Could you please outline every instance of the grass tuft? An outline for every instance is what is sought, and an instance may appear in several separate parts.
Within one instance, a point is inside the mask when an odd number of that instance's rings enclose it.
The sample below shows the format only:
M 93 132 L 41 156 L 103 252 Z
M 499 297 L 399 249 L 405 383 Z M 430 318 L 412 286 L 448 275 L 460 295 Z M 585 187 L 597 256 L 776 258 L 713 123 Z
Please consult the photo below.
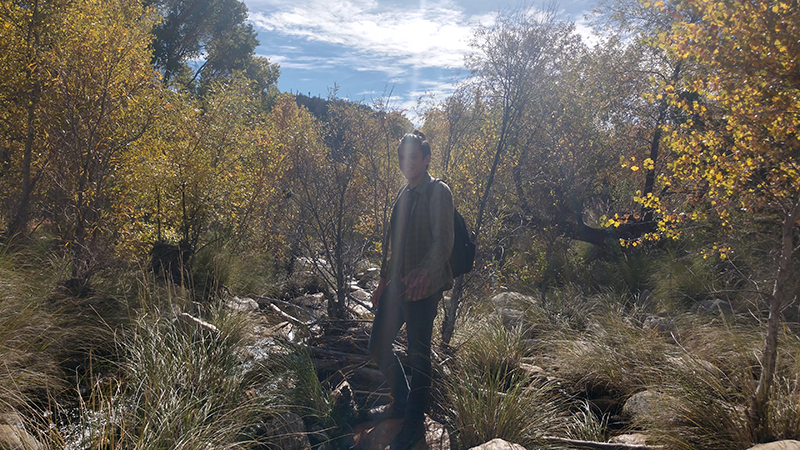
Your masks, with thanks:
M 42 269 L 38 255 L 24 251 L 11 252 L 0 248 L 0 362 L 0 413 L 16 411 L 32 412 L 33 404 L 46 402 L 52 392 L 57 392 L 65 388 L 57 354 L 57 345 L 62 333 L 55 324 L 54 314 L 47 305 L 48 287 L 56 275 L 46 267 Z
M 559 375 L 578 392 L 582 391 L 591 396 L 608 396 L 621 400 L 636 392 L 654 384 L 659 384 L 663 381 L 664 367 L 668 365 L 668 357 L 679 350 L 669 342 L 669 337 L 652 330 L 645 330 L 636 321 L 626 320 L 612 313 L 601 317 L 588 331 L 570 340 L 557 341 Z
M 451 415 L 450 419 L 458 432 L 457 439 L 465 449 L 499 438 L 528 447 L 543 443 L 542 436 L 556 433 L 564 425 L 565 408 L 554 385 L 534 380 L 518 369 L 505 374 L 498 371 L 488 371 L 472 368 L 462 367 L 445 385 L 446 397 L 445 402 Z
M 570 421 L 567 423 L 565 433 L 568 438 L 573 439 L 586 441 L 605 442 L 608 436 L 608 428 L 609 414 L 596 415 L 588 401 L 584 401 L 580 410 L 575 413 L 570 417 Z
M 767 435 L 760 437 L 747 418 L 755 390 L 760 367 L 756 355 L 760 354 L 763 336 L 741 327 L 725 329 L 709 326 L 698 326 L 685 344 L 684 353 L 668 367 L 670 382 L 663 385 L 675 400 L 675 409 L 672 421 L 656 421 L 650 427 L 670 449 L 745 449 L 758 442 L 800 438 L 800 391 L 798 384 L 800 365 L 798 358 L 798 337 L 787 330 L 780 339 L 778 365 L 767 411 L 762 415 L 767 421 Z
M 251 424 L 274 411 L 276 402 L 269 389 L 263 389 L 264 377 L 254 377 L 244 371 L 240 359 L 247 337 L 245 330 L 252 328 L 244 315 L 234 313 L 219 306 L 210 307 L 208 319 L 218 330 L 196 328 L 175 320 L 171 313 L 162 315 L 157 308 L 152 308 L 138 318 L 130 329 L 118 334 L 119 360 L 119 374 L 96 378 L 89 397 L 83 401 L 77 418 L 71 424 L 73 433 L 62 437 L 63 441 L 79 448 L 96 449 L 118 448 L 147 449 L 233 448 L 241 446 Z
M 457 438 L 461 446 L 468 448 L 499 438 L 528 447 L 543 444 L 542 436 L 556 434 L 564 425 L 567 408 L 555 385 L 537 378 L 520 367 L 523 358 L 527 352 L 522 327 L 507 328 L 497 319 L 476 327 L 460 352 L 450 362 L 450 373 L 439 385 L 439 397 L 448 419 L 457 431 Z

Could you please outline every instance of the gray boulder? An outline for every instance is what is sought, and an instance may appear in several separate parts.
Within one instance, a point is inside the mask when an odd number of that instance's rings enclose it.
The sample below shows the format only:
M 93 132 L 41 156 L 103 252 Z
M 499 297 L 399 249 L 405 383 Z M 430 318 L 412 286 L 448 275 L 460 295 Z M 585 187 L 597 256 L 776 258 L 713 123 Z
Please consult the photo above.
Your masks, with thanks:
M 363 303 L 371 302 L 371 299 L 372 295 L 366 291 L 360 288 L 359 289 L 352 291 L 350 294 L 351 297 Z
M 524 313 L 519 310 L 508 308 L 499 308 L 494 311 L 489 317 L 496 317 L 504 326 L 508 328 L 512 328 L 520 326 L 524 323 Z
M 495 309 L 509 309 L 522 310 L 526 309 L 530 306 L 534 305 L 539 301 L 534 297 L 514 292 L 502 292 L 491 298 Z
M 673 423 L 677 420 L 677 416 L 675 412 L 676 401 L 672 396 L 659 392 L 650 390 L 646 390 L 637 393 L 628 398 L 624 404 L 622 412 L 629 417 L 634 423 L 651 422 L 657 421 L 660 422 Z
M 668 333 L 675 330 L 674 322 L 670 319 L 659 316 L 652 315 L 647 317 L 643 323 L 643 329 L 650 330 L 654 330 L 661 333 Z
M 495 317 L 501 321 L 503 325 L 509 328 L 520 326 L 524 323 L 524 311 L 537 303 L 536 298 L 515 292 L 503 292 L 494 296 L 491 301 L 494 307 L 494 311 L 490 316 Z
M 373 284 L 376 284 L 379 278 L 380 272 L 380 268 L 369 268 L 357 276 L 359 286 L 364 289 L 371 288 Z

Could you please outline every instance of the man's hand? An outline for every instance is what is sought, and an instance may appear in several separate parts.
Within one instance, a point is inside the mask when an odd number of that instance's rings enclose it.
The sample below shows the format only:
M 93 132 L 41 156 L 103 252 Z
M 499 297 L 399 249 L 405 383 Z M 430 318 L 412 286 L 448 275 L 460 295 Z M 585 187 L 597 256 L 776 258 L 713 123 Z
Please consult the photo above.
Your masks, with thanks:
M 379 285 L 375 290 L 372 295 L 371 301 L 374 308 L 377 308 L 380 298 L 388 283 L 388 282 L 385 278 L 381 277 L 379 281 Z
M 402 280 L 406 290 L 406 300 L 411 301 L 417 301 L 423 298 L 430 285 L 430 280 L 427 274 L 427 270 L 422 267 L 417 267 L 407 274 L 407 276 Z

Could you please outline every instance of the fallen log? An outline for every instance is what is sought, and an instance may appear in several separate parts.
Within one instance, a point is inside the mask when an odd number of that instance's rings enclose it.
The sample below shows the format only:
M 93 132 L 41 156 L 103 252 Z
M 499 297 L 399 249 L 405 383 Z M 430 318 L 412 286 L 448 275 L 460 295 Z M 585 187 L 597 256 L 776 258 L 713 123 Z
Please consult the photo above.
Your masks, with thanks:
M 315 356 L 328 357 L 347 360 L 362 363 L 368 360 L 370 356 L 363 354 L 356 354 L 343 352 L 339 351 L 320 348 L 318 347 L 308 346 L 307 349 L 311 354 Z
M 287 319 L 291 322 L 297 323 L 301 325 L 306 326 L 306 323 L 290 315 L 279 308 L 279 307 L 272 303 L 270 303 L 270 308 L 283 318 Z
M 311 324 L 317 322 L 318 322 L 322 319 L 317 316 L 311 308 L 282 300 L 270 297 L 260 296 L 253 296 L 259 303 L 259 307 L 264 303 L 274 307 L 276 303 L 284 305 L 295 308 L 301 311 L 311 317 L 312 319 L 305 324 Z
M 339 359 L 312 358 L 312 362 L 317 372 L 334 372 L 339 371 L 345 368 L 353 366 L 357 364 L 348 364 L 344 363 Z

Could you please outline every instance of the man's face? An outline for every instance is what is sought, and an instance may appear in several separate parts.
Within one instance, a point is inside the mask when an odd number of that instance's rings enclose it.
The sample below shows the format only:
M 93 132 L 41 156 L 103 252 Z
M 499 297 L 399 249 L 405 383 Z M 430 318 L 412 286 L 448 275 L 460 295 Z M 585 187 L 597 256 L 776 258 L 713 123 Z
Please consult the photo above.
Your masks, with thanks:
M 425 173 L 427 167 L 431 160 L 431 156 L 429 155 L 423 156 L 422 152 L 419 146 L 411 144 L 413 145 L 402 145 L 398 153 L 399 155 L 399 165 L 402 172 L 407 180 L 412 180 L 416 179 Z

